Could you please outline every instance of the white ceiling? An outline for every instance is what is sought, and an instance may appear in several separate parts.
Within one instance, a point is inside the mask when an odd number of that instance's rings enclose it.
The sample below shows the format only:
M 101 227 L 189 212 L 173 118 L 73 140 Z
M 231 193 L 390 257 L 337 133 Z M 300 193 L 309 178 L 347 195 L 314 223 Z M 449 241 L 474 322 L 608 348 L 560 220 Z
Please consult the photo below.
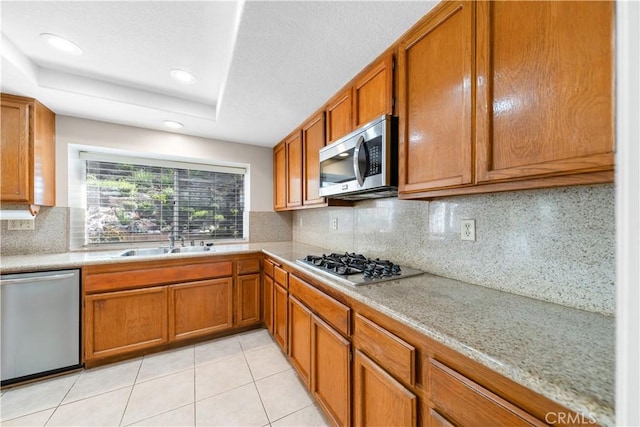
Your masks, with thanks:
M 165 131 L 162 120 L 175 120 L 185 124 L 177 133 L 272 147 L 300 123 L 435 5 L 436 1 L 63 1 L 4 1 L 0 2 L 2 41 L 1 91 L 37 98 L 56 113 Z M 65 36 L 83 49 L 82 56 L 71 56 L 53 50 L 38 37 L 42 32 Z M 168 76 L 173 68 L 185 69 L 197 76 L 197 83 L 190 85 L 179 84 Z

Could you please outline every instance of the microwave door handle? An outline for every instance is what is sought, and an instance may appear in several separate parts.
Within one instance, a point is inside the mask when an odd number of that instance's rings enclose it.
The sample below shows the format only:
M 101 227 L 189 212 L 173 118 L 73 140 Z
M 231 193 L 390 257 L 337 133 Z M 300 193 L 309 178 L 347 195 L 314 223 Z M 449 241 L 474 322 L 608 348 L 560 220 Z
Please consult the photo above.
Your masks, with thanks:
M 362 147 L 364 143 L 364 137 L 360 136 L 357 141 L 355 146 L 353 158 L 353 164 L 355 176 L 358 183 L 361 188 L 364 184 L 364 174 L 360 171 L 359 158 L 359 154 Z

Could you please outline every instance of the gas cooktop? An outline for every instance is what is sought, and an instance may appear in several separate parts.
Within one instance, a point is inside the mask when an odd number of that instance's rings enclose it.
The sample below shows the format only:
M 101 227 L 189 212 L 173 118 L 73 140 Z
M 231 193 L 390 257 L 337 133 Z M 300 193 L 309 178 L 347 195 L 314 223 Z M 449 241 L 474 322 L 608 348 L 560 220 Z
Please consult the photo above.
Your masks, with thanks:
M 403 267 L 388 260 L 374 259 L 368 258 L 362 254 L 348 253 L 340 254 L 336 253 L 332 253 L 328 255 L 324 254 L 322 256 L 308 255 L 302 259 L 298 259 L 297 262 L 313 268 L 313 270 L 324 274 L 344 283 L 351 285 L 361 285 L 399 279 L 424 274 L 419 270 L 407 267 Z

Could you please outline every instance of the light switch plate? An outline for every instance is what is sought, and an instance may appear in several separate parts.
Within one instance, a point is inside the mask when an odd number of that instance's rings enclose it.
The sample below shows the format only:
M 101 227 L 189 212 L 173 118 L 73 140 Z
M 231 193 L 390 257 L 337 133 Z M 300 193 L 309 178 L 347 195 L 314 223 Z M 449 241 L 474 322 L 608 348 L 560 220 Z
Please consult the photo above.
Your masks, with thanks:
M 35 220 L 9 220 L 8 223 L 8 230 L 34 230 L 35 228 Z

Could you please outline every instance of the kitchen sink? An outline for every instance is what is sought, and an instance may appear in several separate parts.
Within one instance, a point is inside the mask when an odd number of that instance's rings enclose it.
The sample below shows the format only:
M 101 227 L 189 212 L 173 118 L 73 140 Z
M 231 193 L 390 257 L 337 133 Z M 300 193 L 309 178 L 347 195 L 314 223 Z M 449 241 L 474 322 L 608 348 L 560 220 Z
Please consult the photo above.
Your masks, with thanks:
M 148 248 L 130 249 L 123 252 L 117 256 L 123 257 L 144 256 L 164 255 L 163 254 L 171 253 L 171 249 L 168 247 L 160 247 L 156 248 Z
M 182 247 L 176 247 L 172 249 L 170 253 L 191 253 L 206 252 L 211 250 L 211 246 L 186 246 Z
M 189 253 L 196 253 L 212 251 L 210 246 L 186 246 L 184 247 L 176 247 L 172 248 L 166 247 L 151 248 L 147 248 L 129 249 L 117 255 L 119 257 L 153 256 L 156 255 L 172 254 Z

